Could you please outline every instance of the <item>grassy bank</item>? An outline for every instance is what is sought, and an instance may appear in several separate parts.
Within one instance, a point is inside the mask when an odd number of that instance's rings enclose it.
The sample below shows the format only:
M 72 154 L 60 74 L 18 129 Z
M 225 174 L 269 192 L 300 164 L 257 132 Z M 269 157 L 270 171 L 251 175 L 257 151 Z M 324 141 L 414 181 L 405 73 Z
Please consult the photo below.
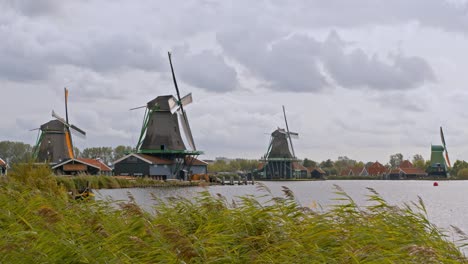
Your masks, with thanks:
M 167 181 L 157 180 L 149 178 L 143 177 L 137 177 L 133 178 L 129 177 L 100 176 L 90 176 L 85 175 L 81 176 L 57 176 L 56 180 L 58 184 L 63 186 L 69 190 L 78 190 L 83 188 L 89 185 L 90 189 L 104 189 L 127 188 L 134 188 L 157 187 L 176 187 L 193 186 L 197 186 L 201 183 L 195 181 L 191 182 L 185 181 Z
M 441 233 L 427 220 L 422 202 L 416 204 L 419 209 L 391 207 L 373 191 L 368 190 L 374 206 L 365 209 L 357 207 L 351 198 L 342 193 L 343 202 L 328 213 L 304 208 L 297 204 L 291 190 L 284 188 L 284 197 L 280 198 L 267 194 L 270 201 L 267 205 L 261 204 L 253 197 L 244 197 L 236 205 L 220 196 L 213 197 L 206 192 L 192 200 L 177 198 L 161 203 L 155 208 L 156 214 L 146 213 L 133 202 L 121 203 L 119 210 L 101 201 L 76 201 L 69 198 L 63 185 L 57 184 L 57 179 L 45 168 L 21 168 L 10 173 L 9 179 L 0 186 L 0 263 L 467 263 L 454 244 L 446 241 Z M 268 192 L 266 186 L 258 185 L 261 189 Z

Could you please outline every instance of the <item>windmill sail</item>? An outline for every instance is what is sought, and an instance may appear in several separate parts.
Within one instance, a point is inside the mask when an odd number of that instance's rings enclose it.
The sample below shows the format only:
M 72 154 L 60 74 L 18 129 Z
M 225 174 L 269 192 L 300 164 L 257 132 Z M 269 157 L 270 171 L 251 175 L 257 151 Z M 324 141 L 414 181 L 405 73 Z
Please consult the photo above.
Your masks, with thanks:
M 293 145 L 291 137 L 291 132 L 289 130 L 286 114 L 284 105 L 281 107 L 283 108 L 283 112 L 286 126 L 287 132 L 287 133 L 289 140 L 292 152 L 294 158 L 296 157 L 295 154 Z
M 449 158 L 448 151 L 446 145 L 445 139 L 442 127 L 440 127 L 440 134 L 442 143 L 445 150 L 445 156 L 447 163 L 447 164 L 450 169 L 451 165 Z
M 182 126 L 183 132 L 185 136 L 186 142 L 190 148 L 192 150 L 196 150 L 195 147 L 194 143 L 193 138 L 190 127 L 188 122 L 186 122 L 186 119 L 184 119 L 182 114 L 181 111 L 177 111 L 178 117 L 179 115 L 180 125 Z

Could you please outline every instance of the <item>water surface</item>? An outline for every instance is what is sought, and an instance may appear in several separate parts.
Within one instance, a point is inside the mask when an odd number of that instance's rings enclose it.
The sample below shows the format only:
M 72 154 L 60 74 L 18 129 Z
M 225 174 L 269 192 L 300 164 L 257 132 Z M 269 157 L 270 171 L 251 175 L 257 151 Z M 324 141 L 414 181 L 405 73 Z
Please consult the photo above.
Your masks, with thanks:
M 432 181 L 400 181 L 332 180 L 325 181 L 302 181 L 280 182 L 263 182 L 275 196 L 282 196 L 282 186 L 286 186 L 293 191 L 299 203 L 303 206 L 317 208 L 319 204 L 325 210 L 331 206 L 338 203 L 335 199 L 339 197 L 336 193 L 335 185 L 339 186 L 361 206 L 368 205 L 367 197 L 370 193 L 365 187 L 373 188 L 391 205 L 400 205 L 418 201 L 418 196 L 422 198 L 426 206 L 429 220 L 441 228 L 447 231 L 450 237 L 455 237 L 449 225 L 455 225 L 468 234 L 468 222 L 465 218 L 468 214 L 468 181 L 439 181 L 439 186 L 434 187 Z M 153 196 L 162 199 L 169 197 L 179 196 L 190 198 L 205 190 L 213 194 L 221 194 L 229 200 L 235 199 L 240 196 L 251 195 L 260 196 L 266 194 L 253 185 L 241 186 L 229 186 L 190 187 L 174 188 L 139 188 L 98 190 L 97 199 L 128 200 L 128 192 L 132 195 L 138 204 L 150 211 L 155 202 Z

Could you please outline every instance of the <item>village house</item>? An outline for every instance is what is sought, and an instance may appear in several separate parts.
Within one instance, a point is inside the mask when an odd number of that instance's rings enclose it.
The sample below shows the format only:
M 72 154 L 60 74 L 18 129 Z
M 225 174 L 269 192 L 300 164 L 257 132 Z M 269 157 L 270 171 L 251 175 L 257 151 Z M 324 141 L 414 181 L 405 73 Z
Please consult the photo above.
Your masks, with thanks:
M 386 176 L 386 179 L 392 180 L 407 179 L 419 179 L 423 178 L 427 176 L 427 173 L 423 170 L 419 168 L 413 166 L 413 165 L 410 161 L 406 160 L 402 162 L 398 168 L 389 170 Z
M 368 167 L 367 166 L 367 171 L 370 176 L 382 176 L 386 174 L 388 170 L 387 169 L 386 167 L 377 161 L 373 163 Z

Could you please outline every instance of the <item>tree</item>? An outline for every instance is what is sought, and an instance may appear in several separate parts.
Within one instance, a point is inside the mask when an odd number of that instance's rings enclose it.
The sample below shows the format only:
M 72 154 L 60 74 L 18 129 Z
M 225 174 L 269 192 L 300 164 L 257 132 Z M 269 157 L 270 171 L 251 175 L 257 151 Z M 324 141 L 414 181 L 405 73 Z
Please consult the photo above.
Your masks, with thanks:
M 130 146 L 126 146 L 120 145 L 113 149 L 113 159 L 114 161 L 119 159 L 130 153 L 134 151 L 134 148 Z
M 452 167 L 450 171 L 450 174 L 454 176 L 458 176 L 459 172 L 464 169 L 468 169 L 468 162 L 460 160 L 456 160 Z
M 113 149 L 110 147 L 93 147 L 91 148 L 85 148 L 82 153 L 81 156 L 84 158 L 94 158 L 92 159 L 100 158 L 103 162 L 107 164 L 113 161 Z
M 462 168 L 461 171 L 460 169 L 456 175 L 458 179 L 468 179 L 468 168 Z
M 330 160 L 332 159 L 327 159 L 326 161 L 322 161 L 320 164 L 320 167 L 323 168 L 333 168 L 334 166 L 334 162 Z
M 77 157 L 81 157 L 81 150 L 80 152 L 79 148 L 75 147 L 73 147 L 74 156 Z
M 317 162 L 313 161 L 314 160 L 310 160 L 306 158 L 303 161 L 303 166 L 306 167 L 315 167 L 317 166 Z
M 427 166 L 426 167 L 426 163 L 423 157 L 419 154 L 416 154 L 413 156 L 412 163 L 414 166 L 423 170 L 426 170 Z
M 403 155 L 401 153 L 397 153 L 395 154 L 394 154 L 390 156 L 390 160 L 389 162 L 392 168 L 396 168 L 400 165 L 403 160 Z
M 346 156 L 339 156 L 337 161 L 334 162 L 334 166 L 337 172 L 339 172 L 347 168 L 353 167 L 357 164 L 356 160 L 351 159 Z
M 353 166 L 359 168 L 364 168 L 365 164 L 361 161 L 359 162 L 358 162 Z
M 1 141 L 0 144 L 0 158 L 1 158 L 11 165 L 12 163 L 25 162 L 31 160 L 32 156 L 32 149 L 31 145 L 20 142 L 5 141 Z

